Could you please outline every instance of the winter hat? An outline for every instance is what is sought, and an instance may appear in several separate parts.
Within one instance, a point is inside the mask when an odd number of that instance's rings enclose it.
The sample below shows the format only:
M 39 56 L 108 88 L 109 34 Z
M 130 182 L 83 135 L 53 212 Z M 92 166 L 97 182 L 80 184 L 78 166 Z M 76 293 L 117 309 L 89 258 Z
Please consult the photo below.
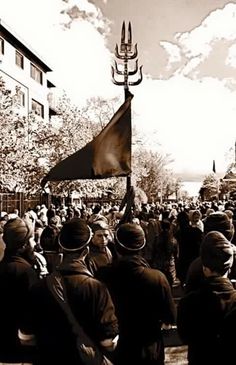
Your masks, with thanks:
M 18 218 L 15 218 L 9 219 L 3 228 L 3 239 L 5 243 L 8 250 L 11 251 L 17 250 L 25 245 L 30 237 L 33 237 L 33 228 L 32 223 L 28 220 L 17 217 Z
M 115 233 L 115 237 L 116 241 L 120 246 L 128 251 L 137 251 L 141 249 L 145 246 L 146 241 L 144 232 L 141 226 L 137 224 L 133 223 L 124 223 L 119 226 Z
M 223 274 L 230 269 L 233 263 L 234 255 L 234 249 L 232 244 L 227 240 L 223 234 L 217 231 L 210 231 L 205 237 L 201 245 L 201 254 L 202 264 L 210 269 L 219 273 Z
M 231 240 L 233 236 L 234 232 L 234 227 L 226 213 L 218 211 L 216 212 L 211 214 L 207 217 L 206 218 L 204 222 L 204 233 L 209 233 L 207 232 L 216 231 L 220 232 L 229 240 Z
M 72 218 L 71 220 L 65 223 L 64 224 L 59 235 L 59 243 L 62 248 L 66 251 L 76 251 L 81 249 L 88 245 L 89 241 L 91 240 L 92 234 L 91 228 L 89 227 L 83 219 L 77 218 Z

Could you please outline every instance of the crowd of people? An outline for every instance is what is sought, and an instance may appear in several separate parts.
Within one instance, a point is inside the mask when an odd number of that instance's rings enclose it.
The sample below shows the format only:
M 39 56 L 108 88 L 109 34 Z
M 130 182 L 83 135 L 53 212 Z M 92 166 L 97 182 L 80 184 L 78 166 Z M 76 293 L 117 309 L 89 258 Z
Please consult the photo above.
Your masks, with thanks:
M 101 364 L 127 365 L 132 363 L 140 365 L 165 365 L 163 332 L 176 325 L 180 338 L 188 347 L 188 361 L 190 365 L 233 363 L 233 339 L 230 334 L 235 327 L 236 299 L 236 201 L 223 202 L 167 203 L 142 204 L 138 209 L 133 209 L 131 222 L 124 222 L 118 204 L 113 203 L 73 206 L 39 206 L 29 209 L 20 217 L 18 211 L 1 213 L 0 222 L 0 289 L 1 295 L 0 308 L 2 316 L 0 338 L 0 363 L 30 363 L 35 365 L 56 364 L 82 365 L 87 363 L 79 359 L 74 328 L 52 294 L 48 282 L 57 273 L 62 277 L 66 292 L 66 300 L 73 314 L 73 319 L 97 345 L 105 356 Z M 182 287 L 183 295 L 177 306 L 174 300 L 173 289 L 177 284 Z

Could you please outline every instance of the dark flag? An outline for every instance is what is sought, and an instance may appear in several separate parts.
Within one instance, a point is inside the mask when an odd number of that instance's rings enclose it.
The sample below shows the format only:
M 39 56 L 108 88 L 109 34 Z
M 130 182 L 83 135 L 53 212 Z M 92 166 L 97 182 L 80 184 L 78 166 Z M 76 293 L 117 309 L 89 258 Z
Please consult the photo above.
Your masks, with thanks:
M 212 169 L 214 173 L 216 173 L 215 160 L 213 160 L 213 168 Z
M 131 101 L 133 96 L 130 92 L 128 97 L 102 131 L 90 142 L 81 149 L 60 162 L 54 167 L 49 172 L 43 179 L 41 183 L 42 188 L 49 181 L 57 181 L 83 179 L 95 179 L 112 177 L 117 176 L 127 176 L 131 171 Z

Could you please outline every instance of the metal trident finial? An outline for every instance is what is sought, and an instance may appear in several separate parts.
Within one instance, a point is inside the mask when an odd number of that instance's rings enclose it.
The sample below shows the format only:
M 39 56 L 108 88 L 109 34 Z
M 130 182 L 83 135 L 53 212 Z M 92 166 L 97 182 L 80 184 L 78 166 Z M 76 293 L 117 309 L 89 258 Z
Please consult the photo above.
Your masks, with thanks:
M 128 44 L 132 45 L 132 33 L 131 24 L 129 21 L 128 30 Z
M 138 68 L 138 60 L 135 61 L 135 67 L 130 72 L 128 69 L 128 61 L 136 58 L 138 54 L 137 45 L 136 43 L 133 48 L 132 41 L 132 33 L 131 22 L 129 22 L 128 27 L 127 42 L 126 39 L 126 33 L 125 22 L 123 21 L 121 33 L 121 37 L 120 48 L 116 43 L 115 50 L 115 56 L 119 59 L 123 61 L 123 68 L 124 69 L 120 70 L 116 61 L 115 62 L 115 67 L 112 67 L 112 77 L 114 84 L 122 86 L 127 90 L 129 86 L 135 86 L 141 83 L 143 77 L 142 74 L 142 66 Z M 139 76 L 138 80 L 134 81 L 128 81 L 129 76 L 135 75 L 138 71 L 139 69 Z M 123 81 L 119 81 L 115 79 L 115 74 L 124 76 Z

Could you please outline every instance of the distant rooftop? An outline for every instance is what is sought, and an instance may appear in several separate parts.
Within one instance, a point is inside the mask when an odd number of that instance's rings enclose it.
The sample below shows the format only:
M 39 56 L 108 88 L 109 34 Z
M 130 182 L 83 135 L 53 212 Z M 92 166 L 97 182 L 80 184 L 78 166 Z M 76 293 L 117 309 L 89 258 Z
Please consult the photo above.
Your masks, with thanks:
M 0 18 L 0 35 L 1 33 L 6 36 L 7 41 L 15 46 L 19 47 L 26 55 L 28 55 L 37 62 L 38 65 L 42 67 L 45 73 L 53 70 L 46 63 L 42 58 L 42 57 L 38 55 L 36 51 L 30 46 L 17 34 Z

